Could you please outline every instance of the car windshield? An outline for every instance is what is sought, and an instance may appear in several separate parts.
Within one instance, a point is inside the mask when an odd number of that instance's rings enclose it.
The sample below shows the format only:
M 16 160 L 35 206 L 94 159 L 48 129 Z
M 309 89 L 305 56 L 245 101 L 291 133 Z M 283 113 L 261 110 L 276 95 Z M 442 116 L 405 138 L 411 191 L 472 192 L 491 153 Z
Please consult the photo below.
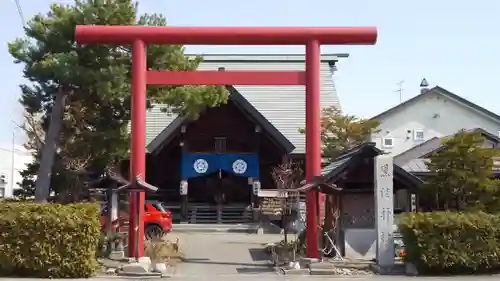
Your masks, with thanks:
M 156 209 L 161 212 L 165 212 L 167 211 L 165 207 L 161 204 L 163 203 L 156 203 L 152 204 L 154 207 Z

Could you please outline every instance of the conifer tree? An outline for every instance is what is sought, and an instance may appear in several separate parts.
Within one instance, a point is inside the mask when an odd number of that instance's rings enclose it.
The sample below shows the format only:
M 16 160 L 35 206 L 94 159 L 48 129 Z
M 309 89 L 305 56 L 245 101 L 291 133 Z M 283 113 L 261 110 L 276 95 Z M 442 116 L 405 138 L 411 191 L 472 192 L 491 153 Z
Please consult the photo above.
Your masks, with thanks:
M 129 133 L 127 128 L 130 118 L 130 103 L 131 51 L 130 46 L 92 45 L 77 45 L 74 40 L 75 25 L 139 25 L 166 26 L 166 18 L 160 14 L 147 14 L 138 16 L 136 2 L 128 0 L 100 1 L 96 0 L 80 0 L 70 4 L 52 4 L 48 13 L 35 15 L 25 26 L 25 36 L 9 43 L 9 51 L 16 63 L 23 65 L 23 74 L 28 82 L 20 87 L 22 94 L 20 101 L 25 109 L 26 118 L 38 122 L 43 131 L 36 132 L 26 125 L 30 139 L 27 146 L 34 151 L 35 160 L 23 173 L 22 189 L 17 191 L 17 196 L 28 197 L 33 195 L 35 183 L 40 192 L 38 200 L 43 201 L 47 198 L 49 189 L 58 193 L 79 194 L 84 178 L 116 164 L 128 157 Z M 185 86 L 181 87 L 148 87 L 148 107 L 158 103 L 168 105 L 168 110 L 195 119 L 206 107 L 214 107 L 227 101 L 228 93 L 222 86 Z M 200 57 L 190 58 L 184 57 L 184 47 L 176 45 L 153 45 L 148 47 L 147 64 L 149 69 L 195 70 L 201 61 Z M 54 134 L 53 141 L 47 134 L 51 126 L 60 127 Z M 35 176 L 40 166 L 49 167 L 43 175 Z M 61 118 L 51 118 L 51 113 L 62 111 Z M 35 136 L 42 140 L 35 145 Z M 52 166 L 50 155 L 55 155 Z M 43 157 L 45 163 L 39 163 Z
M 484 147 L 484 139 L 480 132 L 470 132 L 462 130 L 457 133 L 452 137 L 444 141 L 442 149 L 441 149 L 429 157 L 429 162 L 427 165 L 431 175 L 426 181 L 424 188 L 424 196 L 429 199 L 433 197 L 436 201 L 436 207 L 440 208 L 460 210 L 469 209 L 478 209 L 488 211 L 499 210 L 498 181 L 493 178 L 493 169 L 497 166 L 494 159 L 499 156 L 499 149 L 488 147 Z

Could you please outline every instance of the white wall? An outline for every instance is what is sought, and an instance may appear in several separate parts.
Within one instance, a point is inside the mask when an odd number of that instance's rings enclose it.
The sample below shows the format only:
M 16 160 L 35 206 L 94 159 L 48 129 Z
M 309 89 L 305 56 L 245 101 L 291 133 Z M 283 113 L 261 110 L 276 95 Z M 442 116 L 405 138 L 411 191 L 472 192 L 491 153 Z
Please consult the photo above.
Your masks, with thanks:
M 22 178 L 19 172 L 25 169 L 27 164 L 31 162 L 33 158 L 30 153 L 29 154 L 23 146 L 15 145 L 13 150 L 12 144 L 0 144 L 0 175 L 4 175 L 7 183 L 4 187 L 0 186 L 0 188 L 5 188 L 5 197 L 12 197 L 13 193 L 13 189 L 19 188 L 17 182 L 21 182 Z M 12 164 L 14 159 L 14 166 Z
M 454 133 L 461 129 L 481 128 L 497 136 L 500 129 L 500 122 L 497 121 L 469 107 L 441 95 L 434 94 L 430 94 L 408 104 L 380 119 L 381 124 L 379 133 L 372 136 L 372 141 L 376 143 L 378 147 L 395 156 L 433 137 L 443 137 Z M 393 147 L 386 147 L 382 145 L 384 137 L 392 138 L 394 143 Z M 423 130 L 424 134 L 424 140 L 416 140 L 414 137 L 415 130 Z

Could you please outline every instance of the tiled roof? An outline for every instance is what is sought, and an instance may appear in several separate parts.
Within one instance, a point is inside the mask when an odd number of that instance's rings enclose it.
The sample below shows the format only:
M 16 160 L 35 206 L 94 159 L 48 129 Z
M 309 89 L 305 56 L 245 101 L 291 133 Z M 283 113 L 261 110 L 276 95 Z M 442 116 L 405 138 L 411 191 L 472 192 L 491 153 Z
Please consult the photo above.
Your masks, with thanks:
M 427 164 L 429 161 L 429 159 L 416 158 L 418 159 L 413 159 L 409 161 L 401 166 L 405 171 L 412 173 L 424 173 L 429 172 L 429 169 L 427 168 Z

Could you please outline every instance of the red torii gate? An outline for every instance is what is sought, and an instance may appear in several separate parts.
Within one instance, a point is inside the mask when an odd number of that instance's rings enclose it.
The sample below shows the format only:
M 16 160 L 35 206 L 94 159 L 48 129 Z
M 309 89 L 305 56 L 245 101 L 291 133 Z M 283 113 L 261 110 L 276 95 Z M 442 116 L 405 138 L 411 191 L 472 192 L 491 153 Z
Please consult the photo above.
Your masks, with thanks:
M 373 27 L 165 27 L 143 26 L 95 26 L 77 25 L 75 32 L 75 41 L 80 44 L 109 44 L 132 45 L 132 60 L 131 139 L 131 183 L 138 177 L 144 181 L 146 148 L 145 137 L 146 101 L 146 86 L 151 85 L 305 85 L 306 89 L 306 179 L 310 184 L 314 176 L 319 176 L 321 169 L 320 113 L 320 45 L 346 45 L 350 44 L 363 45 L 374 45 L 377 39 L 377 29 Z M 211 45 L 306 45 L 306 71 L 270 72 L 246 71 L 148 71 L 146 64 L 146 48 L 148 44 Z M 129 245 L 134 245 L 138 242 L 138 253 L 135 252 L 135 247 L 129 247 L 129 257 L 143 257 L 144 229 L 142 219 L 137 238 L 133 226 L 137 224 L 136 205 L 143 206 L 145 198 L 144 192 L 133 191 L 131 195 L 130 216 Z M 306 220 L 307 230 L 307 255 L 312 258 L 318 257 L 316 198 L 315 191 L 307 194 L 307 216 Z M 141 216 L 144 208 L 139 208 Z

